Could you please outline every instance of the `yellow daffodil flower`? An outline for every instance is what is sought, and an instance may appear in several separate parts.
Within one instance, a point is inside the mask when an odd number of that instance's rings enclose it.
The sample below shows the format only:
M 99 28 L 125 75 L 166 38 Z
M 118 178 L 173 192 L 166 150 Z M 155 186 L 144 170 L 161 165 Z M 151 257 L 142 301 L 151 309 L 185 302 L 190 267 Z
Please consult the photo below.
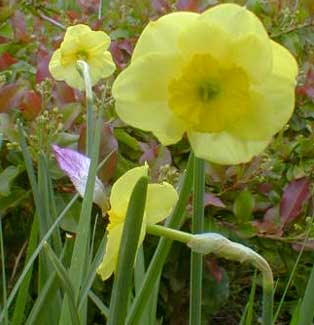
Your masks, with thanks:
M 84 81 L 77 70 L 77 61 L 82 60 L 88 63 L 90 70 L 92 85 L 96 84 L 101 78 L 105 78 L 111 75 L 115 69 L 115 65 L 112 59 L 111 53 L 107 50 L 110 44 L 110 38 L 105 32 L 99 31 L 92 31 L 87 25 L 79 24 L 68 28 L 67 29 L 64 38 L 59 49 L 54 52 L 49 63 L 49 70 L 52 76 L 57 80 L 63 80 L 70 86 L 81 90 L 84 89 Z
M 150 22 L 141 35 L 135 48 L 130 65 L 117 78 L 113 87 L 113 95 L 116 101 L 116 112 L 123 121 L 135 127 L 153 132 L 163 145 L 175 144 L 186 133 L 196 156 L 220 164 L 233 164 L 246 162 L 263 150 L 270 141 L 273 135 L 281 129 L 291 116 L 294 106 L 294 87 L 298 70 L 296 60 L 285 48 L 271 40 L 259 19 L 244 7 L 233 4 L 221 4 L 200 14 L 187 12 L 177 12 L 166 15 L 154 22 Z
M 108 212 L 109 218 L 108 233 L 105 256 L 97 271 L 104 280 L 108 279 L 115 270 L 117 262 L 124 222 L 130 197 L 134 187 L 138 180 L 143 176 L 147 176 L 148 172 L 148 166 L 142 166 L 131 169 L 127 172 L 116 181 L 112 188 L 110 199 L 111 208 Z M 143 242 L 145 235 L 145 229 L 147 224 L 155 224 L 160 222 L 168 216 L 177 202 L 178 196 L 176 190 L 169 184 L 165 182 L 161 184 L 149 184 L 147 190 L 147 196 L 143 223 L 140 236 L 139 245 Z

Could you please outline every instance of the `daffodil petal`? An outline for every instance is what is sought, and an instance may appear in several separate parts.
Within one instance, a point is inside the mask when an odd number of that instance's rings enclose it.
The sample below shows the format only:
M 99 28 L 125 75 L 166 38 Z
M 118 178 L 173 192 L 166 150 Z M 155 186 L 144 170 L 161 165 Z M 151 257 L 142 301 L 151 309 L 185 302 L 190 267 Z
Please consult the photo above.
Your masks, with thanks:
M 110 52 L 106 51 L 105 53 L 99 54 L 92 59 L 89 63 L 90 68 L 90 72 L 93 85 L 97 83 L 99 79 L 105 78 L 111 75 L 115 71 L 116 67 L 114 63 L 113 62 L 112 57 Z
M 123 227 L 124 224 L 119 224 L 114 227 L 113 226 L 109 232 L 108 232 L 106 245 L 105 252 L 103 259 L 97 270 L 97 273 L 101 276 L 102 280 L 106 280 L 107 279 L 112 275 L 115 270 L 118 258 L 118 256 L 120 245 L 122 235 Z
M 194 152 L 197 157 L 219 164 L 226 165 L 245 163 L 251 160 L 256 155 L 263 151 L 269 143 L 271 139 L 263 141 L 248 141 L 240 139 L 229 133 L 225 132 L 210 134 L 206 133 L 188 132 L 188 137 Z
M 178 199 L 178 195 L 176 191 L 173 186 L 166 182 L 161 183 L 163 184 L 150 184 L 148 185 L 146 205 L 146 210 L 145 208 L 146 216 L 146 222 L 149 224 L 155 224 L 165 219 L 169 215 L 176 203 Z
M 286 48 L 279 44 L 273 41 L 271 41 L 272 46 L 273 60 L 273 74 L 279 76 L 281 76 L 293 81 L 294 82 L 297 76 L 298 72 L 298 65 L 294 57 L 293 56 Z
M 201 14 L 200 19 L 205 21 L 209 24 L 221 27 L 222 29 L 235 39 L 239 39 L 247 37 L 249 35 L 254 35 L 257 37 L 269 39 L 268 38 L 267 32 L 260 20 L 255 16 L 255 14 L 248 10 L 243 6 L 238 5 L 229 3 L 230 4 L 224 4 L 218 5 L 205 11 Z
M 189 28 L 184 30 L 179 36 L 179 47 L 185 56 L 191 56 L 202 53 L 209 54 L 216 59 L 224 63 L 225 67 L 235 66 L 243 68 L 253 80 L 259 80 L 263 79 L 265 75 L 271 71 L 272 64 L 271 55 L 271 44 L 265 29 L 257 17 L 243 7 L 232 4 L 226 4 L 224 5 L 219 5 L 204 12 L 190 24 Z
M 133 52 L 132 57 L 132 62 L 142 56 L 149 54 L 153 52 L 159 53 L 176 51 L 176 44 L 178 35 L 183 29 L 187 28 L 187 25 L 200 15 L 199 14 L 190 12 L 176 12 L 165 15 L 156 21 L 152 21 L 146 26 L 141 35 Z
M 69 26 L 66 31 L 64 38 L 65 43 L 66 42 L 70 42 L 70 44 L 73 40 L 75 42 L 77 38 L 81 35 L 83 35 L 92 31 L 90 27 L 86 25 L 82 24 L 76 24 L 78 25 Z
M 251 96 L 251 105 L 252 107 L 249 113 L 228 129 L 231 132 L 242 139 L 261 140 L 267 139 L 279 131 L 288 121 L 293 113 L 295 97 L 294 80 L 289 79 L 274 75 L 266 80 L 261 84 L 253 86 L 250 92 Z
M 116 270 L 118 260 L 119 252 L 123 231 L 124 224 L 120 224 L 108 230 L 107 241 L 105 251 L 102 262 L 97 268 L 97 272 L 101 277 L 103 281 L 107 280 Z M 139 248 L 141 246 L 144 240 L 146 233 L 146 226 L 144 222 L 142 225 L 138 245 Z
M 110 197 L 111 211 L 116 215 L 120 217 L 125 217 L 127 210 L 131 194 L 138 180 L 143 176 L 148 176 L 148 166 L 144 166 L 136 167 L 128 171 L 119 178 L 114 184 L 112 188 Z
M 124 122 L 147 131 L 152 131 L 159 139 L 164 144 L 172 144 L 180 140 L 185 129 L 184 123 L 175 116 L 168 106 L 168 83 L 175 77 L 182 62 L 181 58 L 172 54 L 165 55 L 151 54 L 140 58 L 133 63 L 118 76 L 113 86 L 112 93 L 116 101 L 116 111 L 119 116 Z
M 65 80 L 71 87 L 76 88 L 81 90 L 84 89 L 84 82 L 77 69 L 75 64 L 71 64 L 63 65 L 61 63 L 61 50 L 57 49 L 53 54 L 51 59 L 49 63 L 49 70 L 52 75 L 53 75 L 54 79 L 61 81 L 61 80 Z

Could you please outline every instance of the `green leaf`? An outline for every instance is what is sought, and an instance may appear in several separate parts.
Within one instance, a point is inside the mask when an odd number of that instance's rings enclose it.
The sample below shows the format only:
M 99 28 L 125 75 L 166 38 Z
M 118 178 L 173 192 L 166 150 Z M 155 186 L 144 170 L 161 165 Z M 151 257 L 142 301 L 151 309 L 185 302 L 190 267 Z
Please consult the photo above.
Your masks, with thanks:
M 63 289 L 67 294 L 72 321 L 73 325 L 80 325 L 79 315 L 78 314 L 75 302 L 75 294 L 73 286 L 68 274 L 66 270 L 59 259 L 55 254 L 47 242 L 46 242 L 44 246 L 48 256 L 53 265 L 58 276 L 61 281 Z
M 139 292 L 135 297 L 128 314 L 126 323 L 132 325 L 137 324 L 146 305 L 150 298 L 156 284 L 156 282 L 160 276 L 164 264 L 166 260 L 171 247 L 172 241 L 164 237 L 160 239 L 154 255 L 146 272 L 145 278 L 143 280 L 141 288 Z M 186 208 L 190 195 L 192 187 L 193 175 L 193 154 L 190 154 L 186 172 L 183 175 L 180 186 L 180 195 L 176 206 L 173 212 L 166 222 L 166 226 L 170 228 L 179 228 L 184 220 Z
M 141 150 L 138 142 L 135 138 L 130 135 L 122 128 L 115 128 L 114 130 L 114 134 L 118 141 L 125 144 L 126 145 L 134 150 L 139 151 Z
M 111 298 L 108 325 L 121 325 L 125 324 L 125 320 L 127 313 L 128 305 L 132 286 L 133 268 L 137 251 L 142 225 L 145 207 L 148 181 L 147 177 L 145 176 L 139 179 L 132 192 L 124 224 L 117 265 L 114 284 Z
M 9 196 L 11 193 L 11 184 L 14 180 L 21 172 L 21 169 L 22 168 L 11 165 L 12 166 L 9 166 L 0 173 L 0 195 L 5 196 Z
M 12 323 L 12 325 L 18 325 L 23 324 L 24 318 L 24 313 L 26 305 L 28 301 L 29 292 L 29 288 L 31 280 L 32 273 L 32 269 L 31 267 L 24 279 L 20 288 L 15 305 Z M 38 239 L 38 235 L 39 231 L 38 226 L 38 219 L 34 218 L 28 245 L 26 256 L 25 265 L 27 264 L 36 247 Z
M 248 221 L 252 219 L 252 213 L 255 205 L 255 201 L 253 196 L 252 195 L 249 191 L 245 190 L 238 195 L 234 203 L 233 210 L 234 213 L 240 222 L 243 222 Z
M 307 285 L 302 302 L 300 307 L 299 316 L 299 320 L 298 325 L 307 325 L 312 324 L 314 315 L 314 264 L 312 268 L 312 269 Z

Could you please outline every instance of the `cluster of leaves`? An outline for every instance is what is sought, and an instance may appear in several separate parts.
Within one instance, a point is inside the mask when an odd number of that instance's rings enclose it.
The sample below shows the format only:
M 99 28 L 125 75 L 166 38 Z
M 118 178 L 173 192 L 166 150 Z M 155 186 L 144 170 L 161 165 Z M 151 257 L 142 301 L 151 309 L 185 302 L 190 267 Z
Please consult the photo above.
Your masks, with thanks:
M 33 218 L 34 204 L 23 158 L 21 152 L 16 124 L 18 119 L 22 120 L 34 166 L 38 166 L 38 153 L 43 153 L 47 158 L 47 164 L 54 181 L 57 210 L 60 211 L 73 195 L 74 189 L 59 171 L 51 154 L 51 143 L 74 147 L 84 152 L 85 131 L 84 95 L 63 83 L 53 81 L 47 68 L 52 52 L 60 44 L 66 26 L 78 23 L 88 24 L 94 29 L 103 29 L 112 37 L 111 51 L 119 72 L 127 65 L 138 36 L 147 22 L 169 12 L 180 10 L 203 11 L 210 6 L 227 1 L 201 0 L 65 1 L 17 1 L 0 2 L 0 209 L 4 230 L 7 274 L 11 274 L 8 284 L 9 291 L 22 267 Z M 311 255 L 314 248 L 313 208 L 314 134 L 314 8 L 312 0 L 296 2 L 291 0 L 278 0 L 272 1 L 251 0 L 247 1 L 230 1 L 246 5 L 260 17 L 273 38 L 287 47 L 296 57 L 301 70 L 296 91 L 296 110 L 289 124 L 273 141 L 265 152 L 246 165 L 225 167 L 208 164 L 204 204 L 206 208 L 206 221 L 208 229 L 216 230 L 257 249 L 269 260 L 276 276 L 279 280 L 275 298 L 280 299 L 298 255 L 302 254 L 290 288 L 282 317 L 288 317 L 305 288 L 311 264 Z M 110 94 L 111 80 L 94 88 L 96 96 L 96 109 L 102 105 L 105 97 L 106 113 L 106 122 L 103 126 L 100 150 L 100 161 L 110 153 L 110 158 L 99 172 L 100 179 L 108 186 L 118 177 L 130 168 L 147 161 L 152 169 L 152 179 L 157 180 L 166 179 L 175 185 L 186 162 L 189 146 L 185 139 L 170 148 L 161 147 L 152 135 L 130 128 L 117 119 Z M 235 264 L 225 263 L 208 257 L 205 264 L 206 271 L 204 294 L 210 290 L 211 297 L 204 296 L 204 310 L 208 317 L 222 317 L 232 324 L 239 321 L 242 309 L 249 294 L 253 272 Z M 171 324 L 186 320 L 188 316 L 181 312 L 188 303 L 188 251 L 178 245 L 174 245 L 172 253 L 163 273 L 160 294 L 159 315 Z M 64 232 L 75 233 L 81 204 L 77 202 L 68 213 L 61 225 Z M 97 279 L 94 284 L 95 291 L 107 302 L 111 284 L 105 286 Z M 90 319 L 96 321 L 102 318 L 95 307 L 90 307 Z M 155 239 L 149 238 L 146 255 L 151 256 L 155 247 Z M 105 219 L 98 221 L 97 231 L 101 237 L 106 223 Z M 229 298 L 235 307 L 232 311 L 221 308 Z M 189 229 L 190 209 L 188 209 L 185 227 Z M 36 287 L 30 293 L 30 300 L 36 296 Z

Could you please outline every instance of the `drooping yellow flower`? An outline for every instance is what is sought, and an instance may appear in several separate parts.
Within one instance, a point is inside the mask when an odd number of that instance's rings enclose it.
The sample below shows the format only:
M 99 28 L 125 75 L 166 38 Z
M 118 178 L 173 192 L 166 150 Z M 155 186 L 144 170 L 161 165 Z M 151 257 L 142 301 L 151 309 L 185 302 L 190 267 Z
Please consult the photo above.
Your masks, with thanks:
M 294 87 L 298 68 L 295 59 L 285 48 L 271 40 L 259 19 L 244 7 L 233 4 L 223 4 L 210 9 L 201 14 L 184 12 L 171 13 L 162 17 L 156 21 L 150 22 L 141 35 L 135 48 L 130 65 L 117 78 L 113 87 L 113 95 L 116 101 L 116 112 L 123 121 L 135 127 L 153 132 L 163 145 L 175 144 L 186 132 L 196 156 L 220 164 L 235 164 L 249 161 L 253 156 L 258 154 L 267 146 L 273 135 L 281 129 L 291 116 L 294 106 Z
M 104 280 L 108 279 L 115 270 L 119 251 L 124 222 L 130 197 L 134 187 L 138 180 L 143 176 L 147 176 L 148 172 L 148 166 L 142 166 L 131 169 L 127 172 L 116 181 L 112 188 L 110 199 L 111 208 L 108 212 L 109 217 L 108 234 L 105 254 L 102 262 L 97 271 Z M 139 245 L 143 242 L 145 235 L 146 224 L 155 224 L 165 219 L 169 214 L 176 203 L 178 198 L 177 191 L 168 183 L 164 182 L 161 184 L 149 184 L 147 190 L 147 196 L 143 222 L 140 236 Z
M 63 80 L 71 86 L 80 90 L 84 89 L 84 81 L 77 70 L 77 60 L 83 60 L 89 64 L 92 83 L 94 86 L 101 78 L 105 78 L 111 75 L 115 69 L 115 65 L 112 59 L 111 53 L 107 50 L 110 44 L 110 38 L 105 32 L 99 31 L 92 31 L 87 25 L 79 24 L 68 28 L 67 29 L 64 38 L 59 49 L 54 52 L 49 63 L 49 71 L 56 80 Z

